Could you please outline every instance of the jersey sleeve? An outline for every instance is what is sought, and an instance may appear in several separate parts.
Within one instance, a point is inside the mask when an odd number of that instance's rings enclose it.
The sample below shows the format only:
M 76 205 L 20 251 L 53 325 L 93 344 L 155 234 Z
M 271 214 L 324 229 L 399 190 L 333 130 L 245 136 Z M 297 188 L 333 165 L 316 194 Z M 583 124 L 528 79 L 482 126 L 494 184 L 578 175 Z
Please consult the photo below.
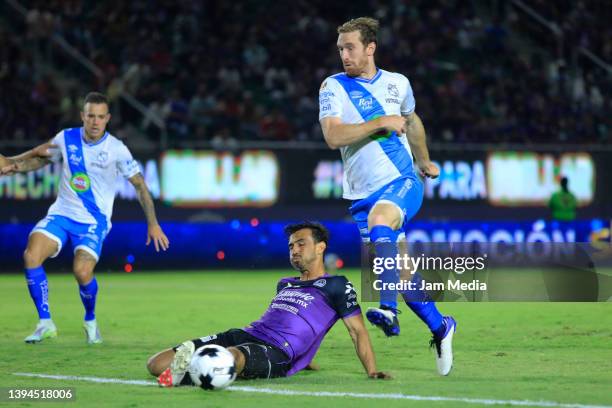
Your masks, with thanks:
M 57 146 L 56 148 L 47 149 L 50 154 L 48 158 L 52 163 L 58 163 L 62 161 L 63 156 L 62 152 L 65 150 L 64 133 L 63 129 L 52 138 L 51 143 Z
M 118 150 L 118 155 L 116 163 L 119 174 L 126 178 L 130 178 L 139 173 L 140 173 L 140 167 L 136 160 L 134 160 L 131 153 L 127 147 L 122 143 L 121 144 Z
M 410 82 L 407 77 L 402 77 L 405 81 L 406 85 L 405 95 L 401 105 L 401 115 L 408 115 L 413 112 L 414 112 L 415 108 L 415 99 L 413 93 L 413 91 L 411 87 Z
M 352 283 L 343 276 L 340 276 L 336 278 L 331 296 L 332 306 L 337 313 L 342 318 L 346 318 L 361 312 L 361 309 L 357 300 L 357 295 Z
M 328 117 L 341 117 L 343 112 L 342 107 L 342 100 L 341 87 L 335 79 L 327 78 L 322 84 L 319 91 L 319 120 Z

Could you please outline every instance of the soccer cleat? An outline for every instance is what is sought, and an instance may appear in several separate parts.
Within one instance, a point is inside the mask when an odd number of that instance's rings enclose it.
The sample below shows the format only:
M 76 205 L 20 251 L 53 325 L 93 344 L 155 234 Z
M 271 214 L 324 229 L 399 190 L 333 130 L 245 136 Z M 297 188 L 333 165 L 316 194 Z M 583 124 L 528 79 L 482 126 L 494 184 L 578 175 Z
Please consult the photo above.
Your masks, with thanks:
M 432 339 L 430 342 L 430 347 L 435 348 L 436 352 L 436 362 L 438 373 L 445 376 L 449 374 L 452 368 L 453 364 L 452 342 L 454 333 L 455 333 L 457 324 L 455 320 L 450 316 L 445 316 L 443 319 L 443 324 L 445 327 L 444 335 L 440 337 L 433 335 Z
M 177 347 L 173 360 L 169 368 L 164 371 L 158 378 L 158 383 L 160 387 L 171 387 L 180 385 L 187 372 L 192 356 L 195 351 L 195 344 L 191 341 L 186 341 Z
M 99 331 L 96 320 L 84 321 L 84 327 L 86 335 L 86 340 L 88 344 L 99 344 L 103 342 L 102 338 Z
M 31 344 L 40 342 L 45 339 L 57 337 L 57 329 L 52 320 L 50 319 L 45 319 L 39 321 L 34 332 L 30 335 L 25 338 L 24 341 Z
M 379 308 L 368 308 L 366 315 L 367 319 L 374 325 L 382 329 L 387 337 L 396 336 L 400 335 L 400 329 L 399 322 L 397 318 L 398 310 L 386 306 L 382 306 Z

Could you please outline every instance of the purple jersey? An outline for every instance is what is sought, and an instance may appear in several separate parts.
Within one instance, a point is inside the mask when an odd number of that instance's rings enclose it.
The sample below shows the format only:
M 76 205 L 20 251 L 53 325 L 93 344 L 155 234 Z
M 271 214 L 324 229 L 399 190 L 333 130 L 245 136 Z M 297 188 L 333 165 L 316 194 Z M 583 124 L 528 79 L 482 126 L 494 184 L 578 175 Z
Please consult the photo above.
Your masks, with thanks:
M 317 279 L 302 282 L 299 278 L 282 278 L 277 285 L 277 294 L 264 314 L 261 318 L 244 329 L 248 333 L 259 339 L 277 347 L 286 352 L 291 359 L 292 366 L 287 375 L 292 375 L 304 368 L 310 363 L 317 351 L 324 337 L 338 319 L 350 317 L 361 313 L 356 293 L 351 283 L 343 276 L 332 276 L 327 274 Z

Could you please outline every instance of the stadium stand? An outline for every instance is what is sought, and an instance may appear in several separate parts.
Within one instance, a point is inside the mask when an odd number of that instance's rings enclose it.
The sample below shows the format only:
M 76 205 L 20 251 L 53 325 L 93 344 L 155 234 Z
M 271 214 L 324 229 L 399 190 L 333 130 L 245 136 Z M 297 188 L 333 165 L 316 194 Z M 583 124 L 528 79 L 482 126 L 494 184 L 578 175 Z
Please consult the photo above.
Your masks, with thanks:
M 431 0 L 414 2 L 365 0 L 352 1 L 349 8 L 323 1 L 266 2 L 162 1 L 152 11 L 147 1 L 89 3 L 89 1 L 30 1 L 23 15 L 7 4 L 2 4 L 0 38 L 0 138 L 15 140 L 41 140 L 65 125 L 74 122 L 81 95 L 95 87 L 121 103 L 114 104 L 113 130 L 123 135 L 140 134 L 156 144 L 165 132 L 171 145 L 193 142 L 209 142 L 214 146 L 231 147 L 244 140 L 281 141 L 321 141 L 317 117 L 317 92 L 322 79 L 341 68 L 335 50 L 336 26 L 348 16 L 370 14 L 382 20 L 377 58 L 381 67 L 405 73 L 411 79 L 419 112 L 433 141 L 455 143 L 609 143 L 611 126 L 611 74 L 571 52 L 583 46 L 608 64 L 612 59 L 612 35 L 603 18 L 595 19 L 599 2 L 529 2 L 535 12 L 561 27 L 565 50 L 560 53 L 547 29 L 532 30 L 534 23 L 510 1 L 498 1 L 492 12 L 479 1 Z M 68 47 L 98 68 L 83 69 L 83 62 L 65 53 Z M 128 103 L 122 94 L 131 95 L 136 102 Z

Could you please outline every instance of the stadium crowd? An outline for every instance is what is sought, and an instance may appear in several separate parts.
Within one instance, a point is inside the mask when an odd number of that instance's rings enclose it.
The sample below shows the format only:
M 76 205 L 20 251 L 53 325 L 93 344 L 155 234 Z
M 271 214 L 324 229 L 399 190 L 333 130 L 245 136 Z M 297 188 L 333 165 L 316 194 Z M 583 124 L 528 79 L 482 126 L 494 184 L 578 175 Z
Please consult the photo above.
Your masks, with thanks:
M 341 69 L 336 48 L 336 26 L 350 16 L 371 15 L 382 20 L 376 61 L 385 69 L 402 72 L 410 78 L 418 109 L 432 141 L 452 142 L 521 143 L 610 143 L 612 108 L 610 79 L 591 70 L 571 69 L 569 64 L 540 52 L 527 52 L 512 41 L 514 13 L 504 13 L 501 19 L 484 17 L 471 3 L 457 0 L 401 1 L 359 0 L 348 3 L 302 0 L 291 2 L 256 1 L 234 2 L 160 1 L 153 10 L 145 0 L 100 2 L 72 1 L 31 1 L 25 19 L 9 18 L 10 8 L 3 4 L 5 18 L 0 27 L 0 138 L 41 139 L 74 122 L 80 98 L 89 89 L 103 90 L 115 101 L 121 90 L 129 92 L 163 120 L 172 141 L 195 140 L 228 143 L 239 140 L 322 140 L 318 120 L 318 89 L 323 78 Z M 603 35 L 587 29 L 579 42 L 610 62 L 612 51 L 610 28 L 596 15 L 589 15 L 582 2 L 563 2 L 550 16 L 577 22 L 563 26 L 568 30 L 585 25 L 579 22 L 591 19 L 604 25 Z M 123 102 L 114 105 L 113 128 L 130 123 L 156 141 L 158 130 L 150 115 L 145 117 Z M 59 35 L 99 67 L 103 75 L 94 76 L 52 44 L 53 35 Z M 535 2 L 546 13 L 547 1 Z

